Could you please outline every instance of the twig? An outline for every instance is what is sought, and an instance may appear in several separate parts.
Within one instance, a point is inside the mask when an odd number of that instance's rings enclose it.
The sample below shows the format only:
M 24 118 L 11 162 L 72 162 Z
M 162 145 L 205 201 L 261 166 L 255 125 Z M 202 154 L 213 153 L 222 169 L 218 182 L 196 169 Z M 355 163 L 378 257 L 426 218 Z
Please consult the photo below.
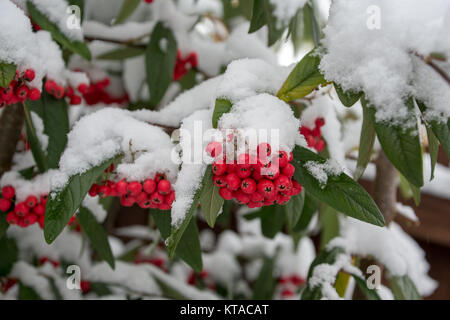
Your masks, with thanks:
M 449 75 L 446 74 L 444 70 L 442 70 L 433 60 L 435 59 L 431 56 L 425 57 L 421 55 L 416 52 L 414 52 L 414 55 L 421 59 L 422 61 L 428 65 L 435 71 L 446 81 L 449 86 L 450 84 L 450 79 Z

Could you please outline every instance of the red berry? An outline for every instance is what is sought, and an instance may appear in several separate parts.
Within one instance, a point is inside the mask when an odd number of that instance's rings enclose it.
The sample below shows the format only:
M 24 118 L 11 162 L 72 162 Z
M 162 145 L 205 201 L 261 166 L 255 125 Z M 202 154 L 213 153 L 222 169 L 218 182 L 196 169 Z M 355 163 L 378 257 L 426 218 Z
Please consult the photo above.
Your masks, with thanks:
M 94 197 L 98 195 L 99 191 L 99 186 L 97 184 L 93 184 L 90 189 L 89 191 L 89 195 L 92 197 Z
M 151 195 L 150 199 L 153 204 L 158 205 L 162 204 L 164 201 L 164 196 L 157 192 L 155 192 Z
M 247 204 L 250 200 L 250 196 L 247 194 L 246 194 L 240 190 L 238 190 L 233 193 L 233 195 L 234 197 L 239 204 Z
M 206 152 L 212 157 L 216 157 L 222 154 L 222 144 L 216 141 L 213 141 L 208 144 L 206 148 Z
M 29 196 L 25 201 L 26 205 L 30 208 L 34 208 L 37 204 L 38 203 L 38 199 L 34 196 Z
M 17 97 L 21 102 L 25 101 L 27 97 L 29 92 L 29 88 L 25 85 L 22 85 L 16 89 L 15 93 Z
M 315 148 L 318 152 L 320 152 L 325 148 L 325 144 L 324 140 L 320 140 L 316 143 Z
M 14 93 L 14 88 L 15 88 L 13 83 L 12 83 L 5 88 L 1 90 L 1 98 L 6 101 L 8 101 L 13 97 Z
M 157 188 L 159 193 L 163 195 L 168 195 L 171 189 L 171 183 L 167 180 L 162 180 L 158 183 Z
M 255 192 L 256 190 L 256 181 L 250 178 L 245 178 L 247 179 L 242 180 L 241 184 L 241 188 L 242 192 L 249 194 L 251 194 Z
M 45 207 L 46 205 L 48 196 L 46 195 L 44 195 L 40 197 L 40 204 L 44 206 Z
M 219 194 L 220 196 L 226 200 L 231 200 L 233 197 L 233 192 L 227 188 L 225 187 L 221 188 L 220 187 Z
M 88 91 L 88 85 L 83 83 L 78 86 L 78 91 L 83 94 L 86 94 Z
M 45 214 L 45 209 L 44 205 L 40 204 L 39 204 L 33 208 L 33 213 L 34 213 L 40 216 Z
M 174 191 L 170 192 L 166 197 L 165 195 L 164 202 L 164 203 L 170 206 L 172 205 L 172 204 L 175 200 L 175 192 Z
M 80 287 L 82 291 L 84 294 L 89 292 L 91 289 L 91 283 L 88 281 L 80 281 Z
M 235 160 L 233 163 L 229 163 L 229 165 L 227 162 L 227 167 L 226 172 L 229 173 L 237 171 L 237 165 Z
M 100 198 L 104 198 L 110 195 L 112 190 L 112 188 L 110 186 L 106 185 L 101 185 L 99 188 L 99 194 Z
M 28 226 L 33 224 L 37 222 L 38 220 L 38 216 L 35 214 L 30 213 L 29 215 L 28 213 L 28 215 L 24 217 L 24 223 Z
M 302 187 L 296 180 L 292 180 L 292 195 L 296 195 L 300 193 L 302 191 Z
M 16 214 L 12 211 L 8 213 L 6 217 L 7 222 L 12 225 L 17 225 L 18 223 L 18 218 Z
M 274 180 L 279 176 L 280 172 L 279 167 L 273 164 L 270 164 L 268 167 L 264 168 L 261 169 L 261 175 L 262 175 L 266 178 L 272 180 Z
M 73 88 L 69 86 L 69 87 L 66 88 L 65 96 L 71 98 L 74 96 L 74 92 Z
M 131 207 L 135 202 L 135 198 L 131 196 L 126 195 L 122 195 L 124 196 L 121 196 L 120 201 L 121 205 L 125 207 Z
M 293 291 L 289 289 L 284 289 L 286 290 L 283 290 L 281 294 L 283 298 L 286 298 L 295 296 L 295 292 L 293 292 Z
M 31 88 L 28 94 L 28 98 L 33 101 L 39 100 L 41 96 L 41 92 L 40 90 L 36 88 L 32 88 L 32 90 Z
M 273 199 L 276 195 L 276 190 L 274 185 L 270 180 L 264 179 L 260 181 L 259 181 L 257 185 L 257 190 L 265 197 L 263 198 Z
M 221 188 L 226 186 L 225 179 L 225 175 L 217 176 L 216 174 L 213 178 L 213 184 Z
M 244 168 L 249 169 L 251 166 L 251 162 L 252 162 L 249 154 L 240 154 L 237 159 L 237 165 L 238 169 Z
M 278 194 L 276 198 L 276 200 L 277 204 L 282 205 L 286 204 L 290 199 L 290 196 L 285 195 L 281 194 Z
M 70 100 L 70 105 L 77 105 L 81 104 L 82 100 L 81 97 L 80 97 L 76 95 L 75 95 L 71 97 Z
M 27 69 L 25 72 L 23 77 L 26 81 L 30 82 L 34 80 L 35 76 L 35 71 L 32 69 Z
M 250 200 L 255 203 L 263 203 L 264 199 L 264 197 L 261 193 L 257 192 L 255 192 L 250 195 Z
M 252 178 L 256 181 L 259 181 L 264 178 L 260 173 L 260 169 L 256 169 L 258 170 L 254 170 L 252 174 Z
M 149 4 L 153 2 L 153 0 L 143 0 L 148 4 Z
M 238 165 L 238 167 L 236 171 L 236 174 L 242 179 L 249 177 L 252 173 L 252 172 L 251 168 L 242 167 Z
M 128 183 L 127 187 L 127 191 L 129 195 L 136 197 L 138 194 L 142 192 L 142 187 L 141 183 L 137 182 L 138 181 L 135 181 Z
M 116 183 L 115 188 L 116 191 L 119 196 L 123 196 L 123 195 L 127 194 L 127 190 L 128 184 L 125 180 L 121 180 Z
M 143 186 L 143 190 L 149 195 L 151 195 L 156 189 L 156 185 L 155 181 L 151 179 L 148 179 L 144 181 Z
M 10 186 L 6 186 L 1 189 L 2 194 L 2 197 L 6 199 L 12 199 L 15 195 L 15 191 L 14 187 Z
M 158 209 L 161 210 L 169 210 L 171 209 L 171 205 L 170 205 L 166 203 L 161 203 L 163 204 L 158 205 Z
M 7 199 L 1 198 L 0 201 L 0 211 L 6 212 L 10 209 L 11 205 L 11 201 Z
M 25 202 L 21 202 L 17 204 L 16 205 L 14 211 L 17 216 L 22 217 L 26 216 L 29 212 L 29 208 L 26 204 Z
M 165 179 L 165 178 L 164 174 L 160 173 L 156 174 L 154 179 L 155 183 L 158 183 L 160 181 Z
M 239 177 L 236 173 L 230 173 L 226 175 L 225 180 L 228 189 L 229 189 L 233 191 L 238 189 L 240 187 L 240 183 L 241 181 Z
M 57 88 L 58 85 L 57 85 L 55 81 L 51 80 L 47 80 L 44 85 L 44 87 L 45 91 L 51 95 L 55 95 Z
M 257 148 L 258 157 L 261 157 L 270 156 L 271 152 L 271 148 L 270 144 L 266 143 L 260 143 Z
M 282 167 L 281 174 L 282 174 L 290 178 L 292 177 L 295 171 L 295 167 L 292 164 L 288 163 L 283 169 Z
M 214 175 L 223 175 L 227 170 L 227 165 L 224 163 L 222 163 L 214 162 L 212 166 L 212 171 Z
M 288 163 L 288 156 L 286 152 L 284 151 L 280 151 L 278 155 L 278 164 L 280 168 L 284 168 Z
M 287 192 L 288 191 L 292 188 L 292 183 L 290 179 L 286 176 L 284 175 L 280 175 L 274 182 L 275 187 L 278 192 L 283 193 Z
M 44 226 L 45 219 L 45 215 L 40 215 L 38 221 L 40 227 L 43 228 Z
M 321 117 L 316 119 L 315 120 L 315 126 L 320 128 L 321 127 L 325 125 L 325 119 Z
M 295 285 L 295 286 L 299 286 L 305 283 L 305 279 L 302 277 L 296 274 L 295 274 L 291 276 L 289 280 L 291 280 L 289 281 Z
M 65 91 L 63 86 L 59 86 L 57 85 L 55 89 L 54 96 L 56 99 L 60 99 L 64 97 L 64 95 Z

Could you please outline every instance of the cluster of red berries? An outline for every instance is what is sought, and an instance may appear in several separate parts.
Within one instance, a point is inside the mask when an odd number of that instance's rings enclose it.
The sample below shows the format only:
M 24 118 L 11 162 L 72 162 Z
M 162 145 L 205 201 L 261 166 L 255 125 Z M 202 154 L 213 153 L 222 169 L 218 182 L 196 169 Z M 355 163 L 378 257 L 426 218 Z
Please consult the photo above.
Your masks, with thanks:
M 325 122 L 324 118 L 317 118 L 315 121 L 315 127 L 311 129 L 307 127 L 303 126 L 300 129 L 300 133 L 305 136 L 307 143 L 310 148 L 314 148 L 316 151 L 321 152 L 325 147 L 325 142 L 322 138 L 321 127 L 324 126 Z
M 198 58 L 196 53 L 194 52 L 189 53 L 187 57 L 183 58 L 180 51 L 178 49 L 177 54 L 176 63 L 175 65 L 173 77 L 174 81 L 178 80 L 182 77 L 192 68 L 196 68 L 198 64 Z
M 110 78 L 104 78 L 103 80 L 93 83 L 89 85 L 85 84 L 78 85 L 78 90 L 82 95 L 87 105 L 94 105 L 99 103 L 110 104 L 116 103 L 121 104 L 128 102 L 129 98 L 127 94 L 119 97 L 115 97 L 111 96 L 109 92 L 105 89 L 110 85 Z
M 167 260 L 161 257 L 150 257 L 140 254 L 142 253 L 137 253 L 135 257 L 134 258 L 134 264 L 139 264 L 148 263 L 153 265 L 157 267 L 166 272 L 168 272 Z
M 0 108 L 14 103 L 23 102 L 27 99 L 33 100 L 37 100 L 41 98 L 41 93 L 39 89 L 35 88 L 28 88 L 27 82 L 33 81 L 35 77 L 35 71 L 32 69 L 27 69 L 21 76 L 19 72 L 20 71 L 16 71 L 16 75 L 13 81 L 9 85 L 4 88 L 0 87 Z
M 5 293 L 11 289 L 14 285 L 18 283 L 18 279 L 14 278 L 7 278 L 3 280 L 0 279 L 0 284 L 1 292 Z
M 1 191 L 2 192 L 0 200 L 0 211 L 8 212 L 6 218 L 7 222 L 12 225 L 17 225 L 23 228 L 27 227 L 35 223 L 39 223 L 40 227 L 43 228 L 44 222 L 45 207 L 47 200 L 47 195 L 44 195 L 37 197 L 33 195 L 28 196 L 24 202 L 15 203 L 15 189 L 11 186 L 4 186 Z
M 202 285 L 214 291 L 216 290 L 216 285 L 214 281 L 210 276 L 209 272 L 207 270 L 203 270 L 199 273 L 198 274 L 196 273 L 192 270 L 189 275 L 187 279 L 187 283 L 194 286 Z
M 63 87 L 65 86 L 60 85 L 56 82 L 53 80 L 47 80 L 44 85 L 44 90 L 51 95 L 57 99 L 61 99 L 65 97 L 66 97 L 70 99 L 70 104 L 73 105 L 77 105 L 81 104 L 82 100 L 80 95 L 75 94 L 75 90 L 70 86 L 66 88 Z M 85 84 L 81 84 L 80 86 L 85 86 Z
M 145 2 L 149 4 L 153 2 L 153 0 L 144 0 Z
M 46 263 L 48 263 L 52 264 L 54 268 L 58 268 L 60 264 L 59 261 L 53 260 L 49 258 L 44 256 L 38 260 L 38 265 L 40 266 Z
M 89 191 L 89 195 L 93 197 L 99 195 L 102 199 L 109 196 L 116 197 L 120 197 L 121 206 L 130 207 L 136 203 L 142 208 L 156 208 L 162 210 L 170 210 L 173 202 L 175 199 L 175 193 L 170 182 L 166 179 L 165 175 L 159 173 L 152 179 L 147 179 L 141 183 L 138 181 L 133 181 L 129 182 L 124 179 L 116 182 L 107 179 L 100 184 L 93 184 Z M 114 168 L 113 165 L 108 169 L 111 173 Z
M 299 286 L 303 285 L 306 282 L 304 278 L 296 274 L 294 274 L 290 276 L 283 276 L 278 279 L 278 283 L 281 287 L 282 291 L 281 292 L 281 297 L 284 298 L 290 298 L 294 297 Z
M 219 192 L 220 196 L 226 200 L 236 199 L 239 204 L 245 204 L 250 208 L 254 208 L 271 205 L 275 203 L 283 205 L 288 202 L 291 196 L 296 195 L 301 192 L 302 187 L 297 181 L 292 178 L 295 171 L 294 167 L 291 163 L 293 156 L 291 152 L 289 156 L 285 151 L 280 151 L 275 155 L 271 155 L 271 146 L 266 143 L 261 143 L 257 148 L 258 156 L 254 158 L 248 154 L 242 154 L 238 156 L 237 161 L 227 161 L 226 157 L 222 155 L 222 145 L 218 142 L 214 141 L 209 143 L 206 150 L 210 155 L 216 159 L 212 166 L 213 178 L 213 183 L 220 188 Z

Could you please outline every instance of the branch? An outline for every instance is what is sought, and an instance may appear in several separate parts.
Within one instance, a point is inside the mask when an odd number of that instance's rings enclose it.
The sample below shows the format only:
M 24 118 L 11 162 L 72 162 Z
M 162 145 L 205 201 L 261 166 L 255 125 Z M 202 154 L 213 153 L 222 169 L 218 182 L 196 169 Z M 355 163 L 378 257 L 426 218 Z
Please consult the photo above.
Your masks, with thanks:
M 434 58 L 430 56 L 429 57 L 425 57 L 415 52 L 414 51 L 414 55 L 421 59 L 422 61 L 428 65 L 434 70 L 446 81 L 449 86 L 450 84 L 450 79 L 449 75 L 446 74 L 444 70 L 442 70 L 434 61 L 433 62 Z
M 381 150 L 376 161 L 376 173 L 375 182 L 374 199 L 384 217 L 387 226 L 394 218 L 396 214 L 397 191 L 398 181 L 398 177 L 396 169 L 386 156 L 383 150 Z
M 0 177 L 7 171 L 11 169 L 12 161 L 13 157 L 16 150 L 17 143 L 20 138 L 22 129 L 24 122 L 24 110 L 22 104 L 13 104 L 5 107 L 1 115 L 0 120 Z

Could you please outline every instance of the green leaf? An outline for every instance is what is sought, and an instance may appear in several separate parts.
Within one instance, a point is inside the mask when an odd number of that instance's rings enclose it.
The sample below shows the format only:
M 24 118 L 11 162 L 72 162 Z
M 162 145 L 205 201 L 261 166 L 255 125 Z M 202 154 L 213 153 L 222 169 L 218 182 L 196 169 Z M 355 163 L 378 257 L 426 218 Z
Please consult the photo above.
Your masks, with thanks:
M 44 132 L 49 138 L 47 150 L 47 162 L 49 168 L 57 168 L 59 163 L 60 156 L 65 149 L 67 142 L 67 135 L 69 131 L 69 126 L 68 107 L 65 99 L 56 99 L 52 96 L 43 90 L 41 99 L 36 101 L 29 101 L 26 105 L 29 110 L 37 113 L 42 119 L 44 126 Z
M 76 41 L 70 39 L 60 31 L 57 25 L 49 20 L 46 15 L 40 12 L 35 5 L 31 1 L 27 1 L 26 5 L 27 5 L 28 12 L 34 22 L 38 24 L 43 30 L 49 31 L 55 41 L 57 42 L 67 49 L 73 52 L 78 54 L 82 57 L 88 60 L 91 60 L 91 54 L 89 49 L 84 42 Z
M 90 210 L 84 207 L 80 207 L 79 212 L 77 218 L 81 225 L 83 231 L 87 236 L 92 245 L 102 259 L 106 261 L 110 266 L 113 270 L 115 267 L 115 262 L 114 258 L 108 239 L 107 235 L 104 229 L 98 222 L 95 217 Z
M 4 87 L 6 87 L 13 81 L 16 74 L 16 66 L 15 64 L 2 62 L 0 64 L 0 87 L 6 88 Z
M 323 250 L 329 242 L 335 237 L 339 235 L 339 225 L 338 212 L 331 207 L 323 203 L 319 204 L 319 219 L 321 224 L 322 230 L 321 228 L 320 247 Z
M 39 140 L 32 120 L 30 111 L 28 107 L 28 104 L 24 103 L 23 105 L 24 109 L 25 119 L 26 126 L 27 138 L 30 144 L 30 148 L 34 159 L 40 173 L 43 173 L 48 170 L 48 163 L 47 158 L 42 148 L 41 144 Z
M 209 175 L 211 178 L 207 179 L 201 195 L 200 200 L 201 211 L 206 221 L 211 228 L 213 228 L 217 217 L 224 203 L 224 199 L 219 195 L 219 190 L 220 188 L 214 185 L 212 179 L 212 173 L 209 169 L 205 175 Z
M 21 282 L 19 282 L 19 288 L 18 299 L 21 300 L 41 300 L 41 298 L 37 292 L 32 288 L 25 285 Z
M 399 174 L 400 181 L 399 185 L 400 191 L 402 195 L 405 199 L 408 199 L 413 198 L 416 205 L 417 207 L 420 203 L 420 197 L 421 199 L 420 192 L 420 188 L 416 187 L 409 182 L 400 172 Z
M 362 107 L 363 113 L 363 119 L 360 137 L 359 149 L 356 169 L 354 173 L 354 179 L 357 180 L 362 176 L 370 160 L 372 152 L 375 139 L 375 131 L 371 117 L 366 105 L 363 103 Z
M 68 182 L 64 188 L 58 192 L 52 191 L 48 199 L 46 206 L 44 226 L 44 234 L 46 242 L 49 243 L 53 242 L 67 224 L 70 219 L 80 206 L 92 185 L 100 175 L 104 173 L 104 170 L 108 168 L 113 161 L 118 161 L 122 155 L 117 155 L 92 168 L 81 174 L 74 175 L 69 178 Z
M 295 100 L 304 97 L 310 93 L 320 85 L 326 84 L 327 82 L 319 70 L 320 58 L 315 55 L 315 51 L 313 50 L 302 58 L 292 71 L 277 94 L 280 99 L 287 102 Z
M 104 60 L 123 60 L 139 56 L 145 53 L 145 49 L 144 48 L 136 47 L 123 47 L 106 52 L 97 56 L 97 59 Z
M 16 244 L 14 240 L 5 236 L 0 238 L 0 276 L 7 276 L 11 270 L 18 257 L 18 249 Z
M 158 22 L 158 23 L 153 30 L 150 41 L 146 50 L 146 63 L 147 81 L 150 93 L 150 103 L 155 107 L 163 97 L 173 78 L 173 73 L 176 59 L 177 45 L 175 38 L 171 30 L 165 27 L 162 22 Z
M 401 124 L 394 124 L 383 122 L 377 122 L 375 114 L 376 112 L 375 108 L 368 106 L 377 136 L 384 151 L 387 157 L 398 170 L 407 178 L 409 182 L 418 187 L 423 186 L 423 165 L 422 154 L 419 130 L 417 123 L 414 127 L 406 128 Z M 412 97 L 406 103 L 410 111 L 410 119 L 416 123 Z M 364 98 L 363 103 L 368 105 Z
M 326 160 L 313 152 L 303 147 L 298 146 L 293 150 L 294 158 L 292 162 L 295 168 L 294 178 L 305 187 L 305 189 L 315 197 L 329 205 L 338 211 L 354 218 L 379 226 L 384 226 L 384 218 L 373 200 L 363 187 L 357 183 L 344 173 L 334 176 L 329 176 L 326 186 L 322 186 L 319 182 L 309 171 L 305 166 L 305 162 L 312 161 L 320 163 L 324 163 Z
M 275 266 L 275 259 L 270 257 L 264 257 L 263 264 L 260 272 L 254 284 L 253 289 L 253 293 L 252 300 L 269 300 L 273 299 L 274 294 L 276 285 L 276 280 L 273 275 Z
M 158 229 L 159 230 L 162 237 L 162 238 L 166 239 L 170 236 L 171 230 L 171 216 L 169 212 L 165 210 L 150 209 L 150 212 Z
M 207 172 L 211 172 L 211 165 L 207 166 L 207 167 L 201 183 L 199 187 L 195 192 L 192 203 L 182 223 L 177 228 L 173 228 L 170 236 L 167 240 L 167 254 L 171 260 L 174 256 L 180 240 L 194 215 L 197 209 L 197 206 L 204 187 L 208 179 L 211 179 L 209 173 Z
M 437 162 L 439 147 L 439 142 L 432 130 L 429 126 L 426 126 L 428 141 L 428 150 L 430 155 L 431 163 L 431 174 L 430 181 L 433 180 L 434 176 L 435 167 Z
M 394 276 L 390 278 L 390 284 L 391 290 L 396 300 L 423 300 L 419 293 L 415 285 L 407 274 L 403 276 Z
M 0 239 L 5 235 L 8 228 L 9 228 L 9 224 L 6 219 L 7 214 L 1 211 L 0 212 Z
M 431 127 L 433 132 L 437 138 L 439 140 L 442 147 L 446 153 L 449 158 L 450 156 L 450 118 L 447 118 L 447 121 L 445 122 L 440 121 L 436 120 L 427 121 L 427 122 Z M 417 103 L 422 113 L 424 114 L 427 109 L 426 105 L 422 102 L 421 101 L 417 101 Z
M 368 300 L 381 300 L 381 299 L 376 290 L 372 289 L 369 289 L 367 285 L 366 279 L 362 278 L 359 276 L 355 274 L 351 274 L 355 280 L 356 285 L 357 285 L 360 290 L 365 296 L 367 299 Z
M 307 2 L 304 6 L 303 8 L 304 36 L 305 40 L 309 40 L 313 42 L 315 46 L 319 45 L 320 39 L 320 30 L 314 11 L 314 7 L 312 3 Z
M 353 106 L 361 97 L 362 93 L 361 92 L 357 93 L 356 93 L 349 91 L 343 91 L 343 89 L 337 83 L 333 83 L 338 96 L 341 102 L 344 106 L 349 107 Z
M 261 219 L 261 227 L 263 235 L 268 238 L 273 239 L 277 233 L 281 230 L 285 222 L 286 216 L 283 206 L 274 204 L 276 205 L 267 206 L 262 208 L 260 217 Z
M 302 192 L 294 196 L 292 196 L 290 200 L 283 206 L 285 211 L 287 225 L 289 230 L 292 230 L 299 220 L 302 213 L 305 199 L 305 190 L 302 190 Z
M 191 219 L 182 236 L 179 242 L 176 250 L 176 254 L 182 259 L 197 272 L 202 271 L 203 267 L 200 242 L 197 225 L 195 219 Z
M 214 111 L 212 117 L 212 122 L 213 128 L 217 128 L 219 119 L 223 114 L 227 113 L 231 110 L 232 106 L 231 102 L 229 100 L 223 99 L 216 99 Z
M 121 7 L 118 15 L 114 21 L 114 24 L 117 25 L 123 23 L 135 10 L 141 2 L 143 0 L 124 0 Z
M 299 219 L 298 222 L 293 229 L 293 232 L 302 232 L 306 230 L 314 214 L 318 209 L 318 201 L 311 195 L 307 192 L 305 190 L 305 196 L 303 208 Z
M 268 46 L 273 45 L 282 35 L 285 28 L 279 28 L 278 23 L 276 19 L 273 14 L 273 7 L 270 2 L 270 0 L 254 0 L 253 4 L 253 8 L 251 21 L 250 26 L 248 33 L 252 33 L 258 30 L 266 24 L 268 28 Z

